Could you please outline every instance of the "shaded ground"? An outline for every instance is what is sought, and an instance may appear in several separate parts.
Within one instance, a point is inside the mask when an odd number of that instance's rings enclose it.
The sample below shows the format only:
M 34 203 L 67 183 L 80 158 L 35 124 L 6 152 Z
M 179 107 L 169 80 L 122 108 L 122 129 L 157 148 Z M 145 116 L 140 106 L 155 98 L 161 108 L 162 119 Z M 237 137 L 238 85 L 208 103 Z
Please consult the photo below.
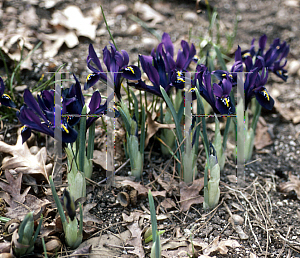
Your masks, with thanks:
M 166 249 L 167 243 L 169 251 L 163 251 L 164 257 L 186 257 L 186 253 L 192 254 L 190 240 L 191 235 L 194 239 L 195 257 L 205 254 L 218 257 L 222 256 L 227 257 L 300 257 L 300 229 L 299 200 L 293 194 L 283 195 L 277 191 L 279 184 L 286 181 L 289 172 L 298 176 L 299 160 L 299 123 L 300 93 L 299 68 L 289 66 L 293 70 L 286 84 L 271 75 L 268 81 L 268 90 L 276 100 L 276 105 L 272 112 L 262 112 L 266 123 L 267 132 L 262 136 L 261 141 L 273 141 L 270 145 L 254 152 L 253 157 L 254 162 L 246 166 L 244 175 L 240 175 L 236 184 L 235 167 L 232 155 L 228 154 L 228 161 L 221 176 L 221 201 L 219 207 L 208 213 L 204 212 L 201 204 L 195 204 L 186 212 L 180 211 L 178 184 L 173 190 L 165 189 L 165 185 L 156 178 L 155 173 L 160 174 L 164 167 L 166 171 L 161 177 L 167 185 L 176 184 L 170 180 L 173 170 L 174 162 L 165 167 L 168 161 L 161 158 L 156 151 L 158 144 L 151 142 L 153 148 L 147 150 L 145 157 L 151 152 L 151 159 L 145 161 L 144 185 L 152 183 L 152 187 L 159 191 L 167 190 L 165 197 L 155 196 L 156 206 L 169 197 L 176 204 L 176 208 L 167 208 L 163 205 L 159 205 L 157 214 L 166 215 L 159 222 L 159 228 L 167 231 L 161 236 Z M 268 36 L 268 45 L 278 36 L 291 45 L 288 61 L 297 60 L 300 52 L 299 41 L 299 1 L 223 1 L 210 1 L 210 5 L 217 8 L 219 14 L 221 34 L 233 30 L 236 13 L 239 22 L 236 39 L 230 53 L 231 55 L 239 44 L 243 49 L 248 49 L 253 36 L 257 39 L 264 33 Z M 85 37 L 79 36 L 79 45 L 71 49 L 64 44 L 53 58 L 44 58 L 42 53 L 49 49 L 38 49 L 33 56 L 33 71 L 22 71 L 21 82 L 32 88 L 43 74 L 47 77 L 47 72 L 53 72 L 61 63 L 67 63 L 66 70 L 71 70 L 84 82 L 87 74 L 86 61 L 88 44 L 93 42 L 96 52 L 101 54 L 103 47 L 108 44 L 109 38 L 103 21 L 100 17 L 97 26 L 97 38 L 93 41 Z M 94 236 L 113 236 L 128 231 L 129 217 L 140 212 L 146 215 L 149 208 L 147 200 L 140 194 L 135 205 L 131 204 L 125 208 L 116 203 L 117 194 L 121 191 L 130 192 L 130 187 L 119 187 L 108 191 L 92 184 L 87 203 L 96 203 L 95 207 L 91 210 L 99 219 Z M 183 38 L 188 40 L 189 30 L 192 36 L 191 41 L 195 43 L 199 51 L 200 37 L 205 37 L 209 25 L 205 8 L 200 4 L 200 13 L 195 18 L 187 12 L 195 12 L 195 1 L 169 1 L 159 2 L 153 1 L 152 6 L 164 16 L 164 21 L 154 26 L 158 33 L 168 32 L 177 46 Z M 150 32 L 142 28 L 137 29 L 129 35 L 128 28 L 135 23 L 130 17 L 134 13 L 134 1 L 102 1 L 104 12 L 119 49 L 125 49 L 129 54 L 131 63 L 137 62 L 138 54 L 148 54 L 159 41 Z M 2 3 L 3 17 L 1 27 L 2 32 L 13 19 L 22 24 L 20 17 L 21 13 L 33 6 L 39 19 L 50 20 L 55 10 L 61 10 L 72 4 L 79 6 L 85 15 L 89 14 L 99 6 L 99 1 L 82 1 L 58 3 L 55 7 L 48 9 L 30 2 L 6 1 Z M 99 239 L 90 240 L 95 248 L 94 252 L 103 257 L 134 257 L 128 254 L 132 249 L 126 247 L 135 246 L 135 242 L 130 242 L 129 237 L 122 234 L 124 242 L 117 243 L 115 239 L 106 240 L 106 244 L 113 243 L 122 247 L 104 246 Z M 1 133 L 5 142 L 14 143 L 16 129 L 4 121 L 1 126 Z M 36 38 L 31 43 L 36 44 L 41 37 L 41 33 L 51 33 L 53 27 L 39 23 L 33 26 Z M 236 240 L 241 246 L 221 252 L 218 240 Z M 99 183 L 105 176 L 105 171 L 96 165 L 92 180 Z M 123 15 L 112 13 L 113 8 L 124 2 L 129 8 Z M 141 214 L 130 222 L 140 221 L 141 230 L 146 227 L 150 220 L 140 218 Z M 203 152 L 199 157 L 198 164 L 200 177 L 205 161 Z M 103 135 L 99 132 L 96 138 L 99 148 L 103 142 Z M 129 169 L 127 164 L 118 175 L 127 176 Z M 121 155 L 117 161 L 120 165 L 125 162 Z M 151 250 L 144 245 L 146 253 Z M 216 248 L 211 250 L 205 244 Z M 65 255 L 65 248 L 60 254 Z M 1 75 L 5 74 L 2 67 Z

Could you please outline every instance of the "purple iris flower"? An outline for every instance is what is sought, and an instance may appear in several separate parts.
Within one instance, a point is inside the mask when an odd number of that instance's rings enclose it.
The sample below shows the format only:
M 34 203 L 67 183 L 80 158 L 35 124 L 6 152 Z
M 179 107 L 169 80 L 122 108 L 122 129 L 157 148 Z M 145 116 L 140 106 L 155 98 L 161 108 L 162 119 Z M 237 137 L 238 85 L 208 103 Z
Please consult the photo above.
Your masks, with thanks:
M 194 44 L 189 45 L 186 41 L 182 40 L 181 45 L 182 49 L 178 50 L 176 62 L 174 59 L 174 46 L 168 33 L 164 33 L 162 37 L 162 41 L 158 46 L 156 52 L 160 53 L 162 56 L 166 56 L 169 67 L 171 80 L 172 85 L 178 88 L 183 89 L 185 81 L 185 77 L 184 73 L 187 72 L 187 69 L 190 63 L 195 60 L 196 50 Z M 155 53 L 153 49 L 151 54 L 155 59 Z
M 139 57 L 141 65 L 143 70 L 147 75 L 152 84 L 153 85 L 146 85 L 145 81 L 140 80 L 136 83 L 130 83 L 129 85 L 136 87 L 137 89 L 144 90 L 151 93 L 156 95 L 162 97 L 162 95 L 160 89 L 160 85 L 164 88 L 166 92 L 170 92 L 169 91 L 172 85 L 171 84 L 170 76 L 167 75 L 171 73 L 170 72 L 169 66 L 166 57 L 167 56 L 163 54 L 163 55 L 158 52 L 157 51 L 156 56 L 156 57 L 140 55 Z
M 103 50 L 103 61 L 107 69 L 106 73 L 102 68 L 101 63 L 91 43 L 89 46 L 89 54 L 87 58 L 87 66 L 93 73 L 88 75 L 84 88 L 87 89 L 93 86 L 99 79 L 105 83 L 109 83 L 115 87 L 115 91 L 118 98 L 121 99 L 121 94 L 120 94 L 122 79 L 124 78 L 130 80 L 140 80 L 141 76 L 141 70 L 136 66 L 132 65 L 128 65 L 129 61 L 129 55 L 125 50 L 121 50 L 121 53 L 116 50 L 115 46 L 111 44 L 111 50 L 110 52 L 106 46 Z M 113 76 L 107 76 L 107 72 L 111 72 Z M 92 66 L 91 62 L 93 62 L 96 67 Z
M 100 91 L 95 91 L 92 96 L 89 104 L 89 108 L 90 110 L 88 119 L 87 117 L 86 126 L 87 130 L 99 117 L 99 115 L 102 115 L 107 113 L 107 104 L 111 97 L 111 100 L 113 96 L 111 95 L 103 105 L 101 105 L 101 96 L 99 92 Z M 92 116 L 95 115 L 97 116 Z
M 218 84 L 214 83 L 212 88 L 211 81 L 211 74 L 208 70 L 206 66 L 202 64 L 197 66 L 196 70 L 197 70 L 194 80 L 192 82 L 193 86 L 198 88 L 200 95 L 209 103 L 213 110 L 217 114 L 235 114 L 235 109 L 230 96 L 229 97 L 232 87 L 232 82 L 228 79 L 224 79 Z
M 287 72 L 284 68 L 287 62 L 286 58 L 289 52 L 289 46 L 286 42 L 280 43 L 280 39 L 278 38 L 274 40 L 269 49 L 265 52 L 267 37 L 268 36 L 264 35 L 260 37 L 259 42 L 259 48 L 257 52 L 255 51 L 255 47 L 254 45 L 255 39 L 252 40 L 252 45 L 250 49 L 242 52 L 242 55 L 243 59 L 248 58 L 248 57 L 252 59 L 254 57 L 262 57 L 264 60 L 265 67 L 270 71 L 271 71 L 281 78 L 285 81 L 287 80 Z
M 267 69 L 263 68 L 261 74 L 259 72 L 259 68 L 255 67 L 251 72 L 246 74 L 246 79 L 244 84 L 245 98 L 245 109 L 247 109 L 247 107 L 253 97 L 256 97 L 257 100 L 260 105 L 265 108 L 269 110 L 273 108 L 274 104 L 274 100 L 273 99 L 269 94 L 265 86 L 268 77 L 268 73 Z
M 236 52 L 235 53 L 235 62 L 232 67 L 230 72 L 229 72 L 222 70 L 217 70 L 212 72 L 213 75 L 217 77 L 217 79 L 221 80 L 225 79 L 229 79 L 231 82 L 233 87 L 237 85 L 237 72 L 242 72 L 243 70 L 243 65 L 241 53 L 241 49 L 238 45 L 238 48 Z
M 11 99 L 9 95 L 5 94 L 4 95 L 5 86 L 2 78 L 0 76 L 0 104 L 6 106 L 14 108 L 17 106 L 14 103 Z
M 17 112 L 17 116 L 21 123 L 25 125 L 22 129 L 22 138 L 24 142 L 29 138 L 32 130 L 38 131 L 54 137 L 55 121 L 54 90 L 45 90 L 41 92 L 41 96 L 38 95 L 38 103 L 34 98 L 30 91 L 27 88 L 24 92 L 24 100 L 25 104 L 21 107 L 20 112 Z M 62 139 L 63 142 L 70 143 L 75 141 L 77 137 L 77 131 L 70 125 L 68 121 L 68 117 L 62 117 L 61 121 Z M 67 114 L 67 106 L 74 101 L 76 101 L 76 98 L 72 98 L 68 99 L 62 97 L 62 105 L 61 109 L 62 115 Z

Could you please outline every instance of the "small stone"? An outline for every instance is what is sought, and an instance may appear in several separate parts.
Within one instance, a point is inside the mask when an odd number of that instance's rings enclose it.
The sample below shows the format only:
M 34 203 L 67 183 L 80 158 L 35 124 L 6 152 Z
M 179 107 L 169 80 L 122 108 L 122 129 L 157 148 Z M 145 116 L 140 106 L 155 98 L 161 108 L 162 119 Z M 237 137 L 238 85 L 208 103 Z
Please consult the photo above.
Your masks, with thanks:
M 125 14 L 128 10 L 128 9 L 127 5 L 123 4 L 120 4 L 113 8 L 112 12 L 115 14 L 120 15 Z
M 193 12 L 188 11 L 184 13 L 183 16 L 183 20 L 189 22 L 197 22 L 198 18 L 198 15 L 194 12 Z
M 142 32 L 142 27 L 138 24 L 133 24 L 128 28 L 127 33 L 128 34 L 132 36 L 136 36 L 141 34 Z
M 18 92 L 22 92 L 26 89 L 27 89 L 28 86 L 26 85 L 20 85 L 22 86 L 17 86 L 13 89 Z
M 290 141 L 289 145 L 290 144 L 292 146 L 296 146 L 296 143 L 294 141 Z
M 254 173 L 250 173 L 250 177 L 254 178 L 255 176 L 255 174 Z
M 300 62 L 297 60 L 292 60 L 289 64 L 288 69 L 288 73 L 292 75 L 298 74 L 296 73 L 299 71 L 300 67 Z
M 143 38 L 142 40 L 142 44 L 143 44 L 145 49 L 150 52 L 151 50 L 157 46 L 157 42 L 158 43 L 156 39 L 150 38 Z
M 299 6 L 299 2 L 296 0 L 288 0 L 284 2 L 285 5 L 290 7 L 294 7 L 294 8 Z
M 280 201 L 278 201 L 277 204 L 279 206 L 283 206 L 283 203 Z
M 242 225 L 244 221 L 243 217 L 239 216 L 241 215 L 234 214 L 233 213 L 232 218 L 235 224 L 237 224 Z

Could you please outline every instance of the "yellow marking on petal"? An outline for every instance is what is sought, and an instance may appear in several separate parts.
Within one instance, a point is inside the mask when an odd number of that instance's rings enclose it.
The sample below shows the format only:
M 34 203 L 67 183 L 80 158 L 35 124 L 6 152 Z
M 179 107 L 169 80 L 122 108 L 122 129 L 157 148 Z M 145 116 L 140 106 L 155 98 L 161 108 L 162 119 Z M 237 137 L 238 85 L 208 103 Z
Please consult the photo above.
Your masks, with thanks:
M 181 78 L 176 79 L 182 82 L 184 82 L 186 81 Z
M 6 98 L 10 99 L 12 98 L 8 95 L 7 94 L 3 94 L 2 97 L 6 97 Z
M 270 100 L 268 93 L 266 90 L 261 91 L 265 94 L 263 95 L 266 96 L 268 101 Z
M 90 80 L 90 77 L 94 74 L 89 74 L 87 77 L 86 81 Z
M 234 77 L 230 74 L 229 73 L 229 77 L 233 78 Z
M 227 75 L 224 73 L 223 72 L 222 77 L 225 77 Z
M 125 70 L 129 70 L 128 69 L 133 73 L 131 74 L 135 74 L 135 73 L 132 67 L 128 66 L 128 68 L 127 66 Z
M 281 76 L 282 75 L 282 71 L 280 70 L 278 70 L 278 74 Z
M 69 131 L 66 127 L 66 126 L 62 124 L 61 127 L 64 129 L 66 133 L 69 133 Z
M 226 106 L 229 107 L 229 102 L 227 98 L 222 99 L 226 102 Z M 223 103 L 224 103 L 224 102 L 223 101 Z
M 195 55 L 194 56 L 195 59 L 199 59 L 199 56 Z
M 248 51 L 247 53 L 243 54 L 242 58 L 243 57 L 251 56 L 251 55 Z
M 190 89 L 189 91 L 190 93 L 193 89 L 195 92 L 195 88 L 194 87 Z
M 23 132 L 27 127 L 26 125 L 25 125 L 21 127 L 21 131 Z
M 280 46 L 277 46 L 276 49 L 280 49 Z

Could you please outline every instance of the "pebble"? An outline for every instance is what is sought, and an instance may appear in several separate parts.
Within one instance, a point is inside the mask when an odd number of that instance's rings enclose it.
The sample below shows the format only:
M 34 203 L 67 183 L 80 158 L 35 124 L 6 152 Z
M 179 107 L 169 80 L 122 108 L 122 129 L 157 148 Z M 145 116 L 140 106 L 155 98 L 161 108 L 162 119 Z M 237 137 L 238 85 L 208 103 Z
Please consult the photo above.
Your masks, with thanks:
M 289 145 L 290 144 L 292 146 L 296 146 L 296 143 L 294 141 L 290 141 Z
M 143 44 L 145 49 L 150 52 L 152 49 L 156 47 L 158 43 L 156 39 L 150 38 L 143 38 L 142 40 L 142 44 Z
M 122 4 L 115 6 L 112 11 L 114 14 L 120 15 L 125 14 L 128 10 L 128 9 L 127 5 L 123 4 Z
M 239 216 L 241 215 L 234 214 L 233 213 L 232 218 L 235 224 L 237 224 L 242 225 L 244 221 L 243 217 Z
M 142 27 L 138 24 L 133 24 L 128 28 L 127 33 L 128 34 L 132 36 L 136 36 L 141 34 L 142 32 Z
M 279 206 L 283 206 L 283 203 L 280 201 L 278 201 L 277 204 Z
M 198 18 L 198 15 L 194 12 L 193 12 L 188 11 L 184 13 L 183 16 L 183 20 L 189 22 L 197 22 Z
M 29 87 L 26 85 L 20 85 L 22 86 L 17 86 L 13 89 L 18 92 L 22 92 Z
M 292 60 L 289 64 L 288 68 L 288 72 L 290 75 L 294 75 L 297 74 L 298 70 L 299 72 L 300 66 L 300 62 L 297 60 Z

